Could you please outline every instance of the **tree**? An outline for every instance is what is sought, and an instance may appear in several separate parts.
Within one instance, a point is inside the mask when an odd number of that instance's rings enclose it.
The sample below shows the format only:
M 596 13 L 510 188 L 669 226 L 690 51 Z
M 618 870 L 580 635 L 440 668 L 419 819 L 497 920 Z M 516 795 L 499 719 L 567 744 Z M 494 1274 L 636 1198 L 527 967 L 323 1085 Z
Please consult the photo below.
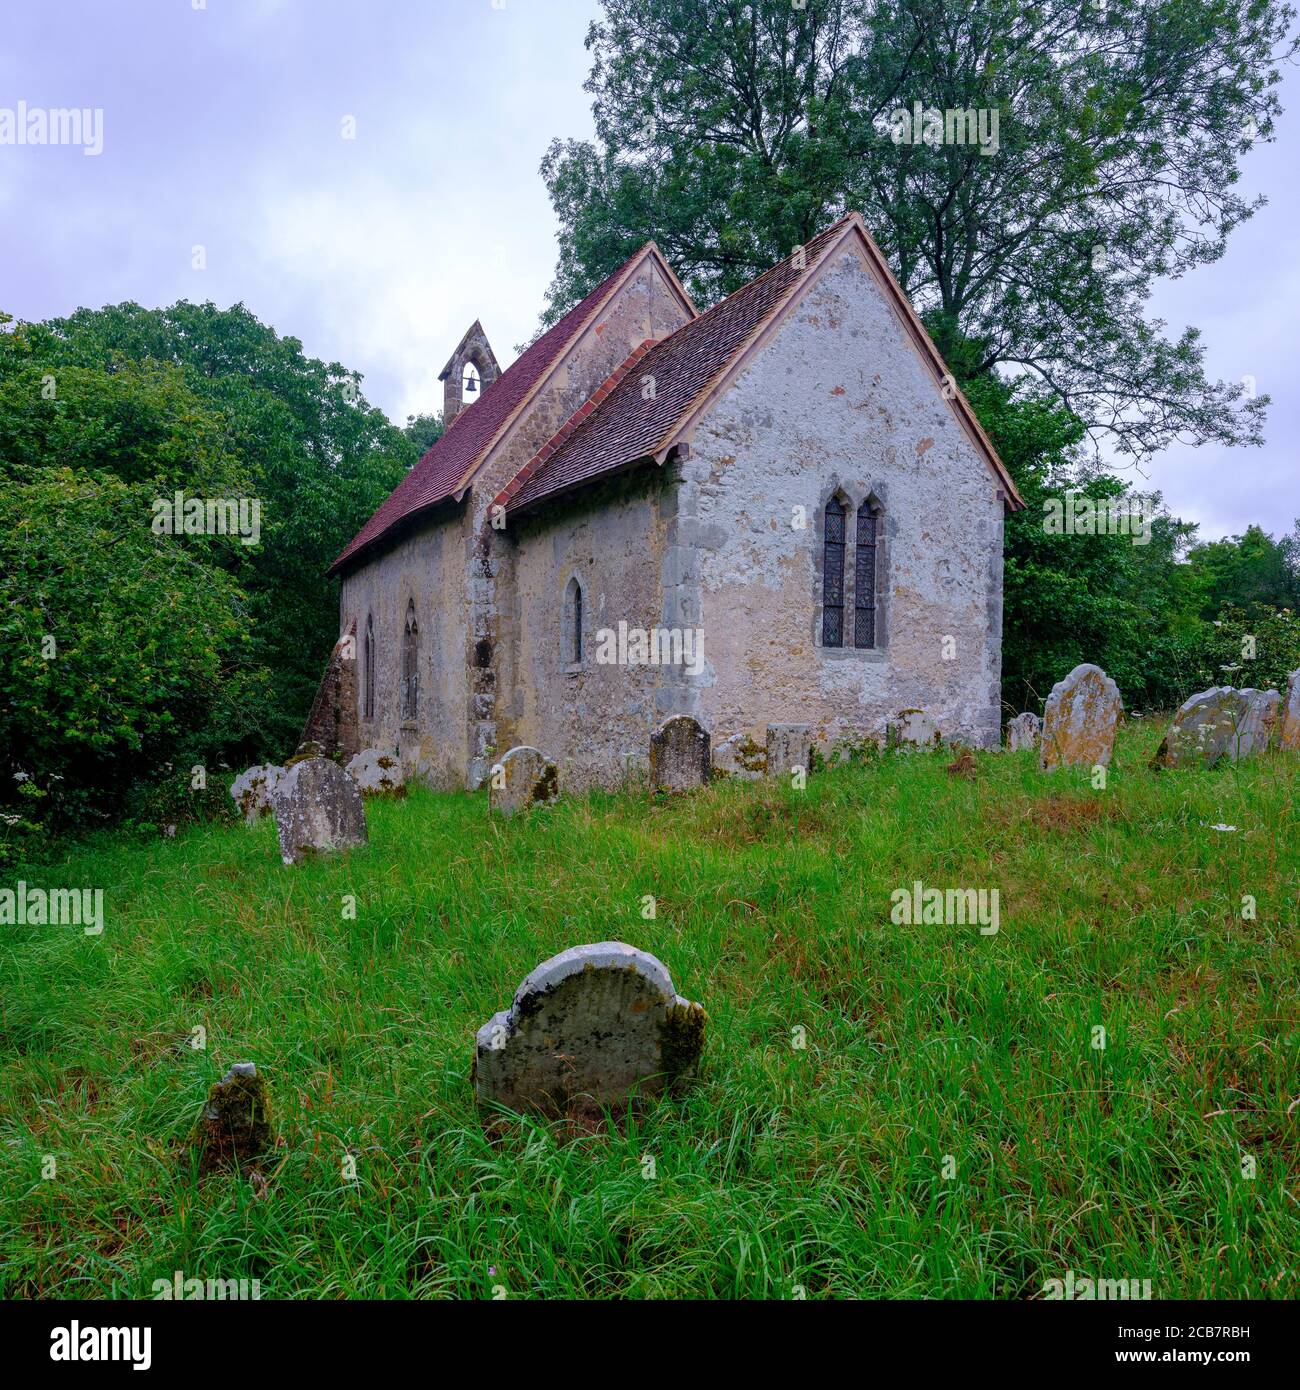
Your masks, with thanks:
M 440 411 L 436 413 L 408 416 L 404 432 L 414 446 L 417 458 L 423 455 L 442 435 L 444 431 L 443 413 Z
M 588 32 L 597 140 L 552 142 L 541 166 L 561 226 L 559 263 L 545 319 L 551 322 L 652 235 L 703 303 L 738 287 L 848 208 L 859 209 L 947 357 L 962 341 L 981 345 L 970 374 L 1028 374 L 1082 422 L 1092 438 L 1141 459 L 1174 440 L 1258 443 L 1266 400 L 1206 379 L 1195 329 L 1173 342 L 1142 315 L 1154 278 L 1179 275 L 1220 255 L 1231 230 L 1258 207 L 1235 193 L 1239 159 L 1254 138 L 1269 138 L 1278 113 L 1276 63 L 1295 50 L 1287 35 L 1294 11 L 1281 0 L 999 0 L 963 7 L 933 0 L 720 0 L 603 0 L 604 16 Z M 916 111 L 971 112 L 973 144 L 946 142 L 916 142 Z
M 1297 550 L 1296 536 L 1276 541 L 1258 525 L 1251 525 L 1243 535 L 1198 544 L 1190 551 L 1189 562 L 1198 586 L 1202 617 L 1214 618 L 1225 604 L 1248 611 L 1258 607 L 1300 609 L 1300 573 L 1296 568 Z
M 415 443 L 366 402 L 356 373 L 306 356 L 298 339 L 279 336 L 238 303 L 227 310 L 184 301 L 157 311 L 128 302 L 40 323 L 22 323 L 0 336 L 0 467 L 61 467 L 184 490 L 189 496 L 249 496 L 261 504 L 261 543 L 213 551 L 205 562 L 228 572 L 245 594 L 251 637 L 244 657 L 250 669 L 272 673 L 266 700 L 229 705 L 218 742 L 231 762 L 281 758 L 291 753 L 336 634 L 337 588 L 324 571 L 419 455 Z M 41 390 L 47 377 L 55 383 L 53 399 Z

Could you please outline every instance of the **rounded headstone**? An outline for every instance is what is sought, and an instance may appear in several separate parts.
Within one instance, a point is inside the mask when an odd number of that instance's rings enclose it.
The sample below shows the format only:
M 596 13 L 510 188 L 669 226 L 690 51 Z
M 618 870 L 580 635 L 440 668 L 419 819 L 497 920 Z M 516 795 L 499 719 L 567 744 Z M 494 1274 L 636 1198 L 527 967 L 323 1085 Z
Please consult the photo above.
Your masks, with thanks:
M 1032 712 L 1023 712 L 1011 719 L 1007 726 L 1007 736 L 1008 748 L 1013 751 L 1024 749 L 1038 749 L 1041 740 L 1042 720 L 1038 715 Z
M 368 748 L 353 756 L 347 764 L 346 769 L 364 795 L 394 795 L 404 790 L 407 777 L 398 753 L 393 749 Z
M 537 749 L 529 746 L 518 746 L 509 750 L 492 768 L 489 775 L 489 798 L 491 811 L 509 816 L 533 805 L 553 804 L 558 794 L 558 781 L 556 765 Z
M 230 793 L 246 825 L 251 825 L 272 812 L 277 785 L 285 773 L 285 768 L 277 765 L 253 765 L 235 778 L 230 786 Z
M 742 780 L 754 780 L 763 777 L 767 767 L 767 754 L 764 746 L 760 746 L 748 732 L 739 732 L 733 734 L 712 748 L 712 772 L 717 776 Z
M 1118 721 L 1124 709 L 1117 685 L 1097 665 L 1085 663 L 1076 667 L 1061 681 L 1054 685 L 1045 706 L 1041 740 L 1040 766 L 1045 771 L 1060 766 L 1108 766 L 1111 760 Z
M 635 1095 L 648 1097 L 679 1088 L 695 1075 L 703 1045 L 705 1017 L 703 1009 L 677 995 L 666 967 L 655 957 L 622 942 L 608 941 L 571 948 L 542 963 L 519 985 L 510 1008 L 493 1016 L 477 1033 L 474 1078 L 478 1103 L 551 1116 L 625 1103 Z
M 1260 753 L 1268 747 L 1277 719 L 1280 697 L 1278 691 L 1240 690 L 1231 687 L 1215 687 L 1193 695 L 1180 706 L 1166 735 L 1152 761 L 1154 767 L 1196 766 L 1209 769 L 1225 759 L 1231 762 Z
M 711 768 L 710 735 L 692 716 L 682 714 L 670 717 L 652 734 L 650 748 L 651 781 L 654 789 L 673 792 L 689 790 L 705 785 L 709 778 Z
M 297 864 L 310 855 L 358 846 L 367 842 L 363 800 L 356 783 L 333 761 L 321 758 L 311 758 L 294 763 L 278 783 L 274 806 L 281 856 L 284 864 Z

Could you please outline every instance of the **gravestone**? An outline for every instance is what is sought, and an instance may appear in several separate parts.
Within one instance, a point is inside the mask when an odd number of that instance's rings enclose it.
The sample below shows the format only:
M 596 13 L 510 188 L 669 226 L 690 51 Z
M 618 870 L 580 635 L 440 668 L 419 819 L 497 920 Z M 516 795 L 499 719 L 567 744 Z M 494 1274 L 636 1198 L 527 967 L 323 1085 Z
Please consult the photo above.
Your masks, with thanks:
M 200 1171 L 206 1173 L 219 1169 L 242 1169 L 275 1146 L 268 1087 L 265 1079 L 258 1075 L 254 1062 L 234 1063 L 220 1081 L 211 1086 L 192 1141 L 200 1150 Z
M 1096 665 L 1085 663 L 1078 666 L 1053 687 L 1045 706 L 1041 738 L 1040 768 L 1050 771 L 1060 766 L 1108 766 L 1111 760 L 1118 721 L 1123 710 L 1122 701 L 1117 685 Z
M 358 846 L 368 841 L 362 796 L 355 782 L 333 761 L 322 758 L 309 758 L 292 764 L 278 784 L 274 806 L 281 856 L 285 864 L 297 864 L 310 855 Z
M 347 762 L 346 770 L 364 795 L 394 795 L 404 792 L 406 775 L 397 751 L 390 749 L 368 748 L 357 754 Z
M 922 709 L 914 708 L 900 711 L 893 721 L 887 723 L 886 738 L 887 747 L 893 748 L 908 747 L 936 747 L 941 741 L 941 733 L 935 721 Z
M 1281 717 L 1278 726 L 1278 743 L 1281 748 L 1300 752 L 1300 669 L 1289 674 L 1284 701 L 1281 705 Z
M 764 775 L 767 767 L 767 752 L 748 732 L 737 732 L 712 748 L 712 773 L 717 777 L 741 780 L 758 780 Z
M 1038 715 L 1031 712 L 1022 712 L 1008 722 L 1007 731 L 1008 748 L 1013 751 L 1024 749 L 1037 749 L 1041 743 L 1042 721 Z
M 285 767 L 273 765 L 254 765 L 235 778 L 231 785 L 230 793 L 246 825 L 251 825 L 272 812 L 276 787 L 285 773 Z
M 703 1046 L 706 1016 L 702 1007 L 677 995 L 667 969 L 653 956 L 620 942 L 609 941 L 567 949 L 536 967 L 519 986 L 510 1009 L 496 1014 L 477 1032 L 474 1082 L 478 1103 L 554 1117 L 626 1104 L 632 1098 L 678 1092 L 695 1076 Z
M 1155 768 L 1190 766 L 1211 768 L 1226 758 L 1230 763 L 1266 750 L 1276 723 L 1280 697 L 1277 691 L 1240 690 L 1230 687 L 1214 687 L 1189 697 L 1179 709 L 1151 764 Z
M 697 788 L 707 783 L 711 769 L 710 734 L 690 715 L 678 715 L 669 718 L 653 733 L 650 746 L 651 781 L 653 789 L 675 792 Z
M 802 768 L 805 774 L 811 771 L 812 743 L 810 726 L 805 724 L 769 724 L 767 728 L 766 747 L 766 772 L 769 777 L 788 777 L 796 768 Z
M 489 802 L 491 811 L 504 815 L 512 815 L 533 805 L 547 805 L 555 802 L 558 794 L 557 766 L 537 749 L 529 746 L 519 746 L 509 750 L 491 770 L 489 776 Z

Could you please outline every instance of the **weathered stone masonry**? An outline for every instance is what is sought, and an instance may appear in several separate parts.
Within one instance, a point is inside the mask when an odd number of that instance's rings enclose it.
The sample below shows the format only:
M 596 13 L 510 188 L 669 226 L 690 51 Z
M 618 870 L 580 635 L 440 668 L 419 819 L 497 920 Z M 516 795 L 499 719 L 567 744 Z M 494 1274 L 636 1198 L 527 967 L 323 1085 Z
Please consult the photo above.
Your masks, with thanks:
M 375 713 L 364 714 L 364 672 L 357 673 L 360 743 L 399 746 L 408 765 L 442 786 L 477 786 L 505 748 L 529 743 L 557 761 L 561 786 L 614 785 L 645 762 L 651 732 L 670 714 L 691 714 L 710 730 L 715 748 L 737 732 L 762 744 L 767 723 L 808 724 L 818 744 L 880 736 L 900 708 L 925 708 L 945 732 L 988 747 L 998 740 L 1003 512 L 1020 501 L 961 397 L 945 389 L 942 366 L 857 218 L 848 218 L 810 243 L 806 270 L 788 261 L 701 317 L 651 244 L 501 375 L 476 323 L 443 371 L 449 388 L 473 359 L 488 386 L 455 423 L 334 567 L 342 576 L 341 625 L 376 623 Z M 833 495 L 854 519 L 865 501 L 876 518 L 874 646 L 822 645 L 822 526 Z M 597 633 L 623 621 L 632 627 L 702 631 L 704 667 L 599 665 L 595 659 Z M 420 699 L 416 720 L 404 722 L 399 707 L 401 633 L 409 601 L 419 616 Z M 574 661 L 573 591 L 581 592 L 582 659 Z M 845 571 L 845 612 L 853 614 L 855 571 L 851 544 Z

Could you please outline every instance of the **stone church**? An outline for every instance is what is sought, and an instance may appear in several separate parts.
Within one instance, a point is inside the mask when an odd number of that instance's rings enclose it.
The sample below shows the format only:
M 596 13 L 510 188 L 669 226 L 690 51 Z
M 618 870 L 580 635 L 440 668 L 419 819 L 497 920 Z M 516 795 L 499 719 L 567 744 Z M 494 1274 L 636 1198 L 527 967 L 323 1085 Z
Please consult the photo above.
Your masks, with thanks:
M 857 214 L 851 214 L 702 314 L 653 242 L 644 246 L 502 372 L 479 323 L 470 327 L 443 369 L 445 431 L 332 564 L 341 581 L 340 631 L 355 633 L 356 670 L 342 686 L 356 710 L 359 747 L 397 748 L 410 770 L 443 787 L 477 787 L 507 748 L 530 743 L 557 761 L 562 786 L 615 785 L 645 761 L 651 733 L 668 715 L 690 713 L 710 731 L 715 750 L 734 734 L 762 743 L 767 723 L 807 723 L 821 748 L 878 736 L 901 709 L 923 708 L 947 735 L 988 747 L 998 742 L 1004 512 L 1024 506 L 1011 479 Z

